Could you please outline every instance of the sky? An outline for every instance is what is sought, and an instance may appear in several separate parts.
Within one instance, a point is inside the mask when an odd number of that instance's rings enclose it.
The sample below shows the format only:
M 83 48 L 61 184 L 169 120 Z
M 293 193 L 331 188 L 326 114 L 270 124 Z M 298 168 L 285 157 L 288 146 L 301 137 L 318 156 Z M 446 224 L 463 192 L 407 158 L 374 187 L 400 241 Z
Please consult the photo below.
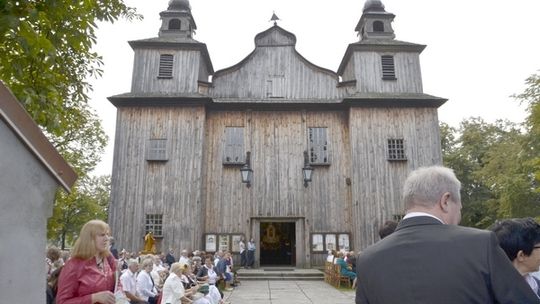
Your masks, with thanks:
M 420 56 L 424 93 L 449 99 L 439 110 L 439 120 L 457 127 L 462 120 L 472 117 L 480 117 L 489 123 L 498 119 L 507 119 L 514 122 L 522 122 L 525 117 L 525 109 L 511 95 L 523 92 L 526 78 L 540 71 L 540 0 L 514 0 L 510 1 L 488 0 L 382 0 L 387 12 L 395 14 L 393 27 L 397 40 L 428 45 Z M 280 18 L 278 25 L 297 36 L 296 50 L 313 64 L 336 72 L 348 45 L 359 40 L 355 28 L 361 16 L 365 0 L 228 0 L 190 0 L 191 10 L 197 26 L 195 39 L 207 45 L 215 72 L 233 65 L 247 56 L 254 48 L 254 37 L 274 24 L 269 21 L 273 12 Z M 126 5 L 136 8 L 145 19 L 129 21 L 120 20 L 112 24 L 98 23 L 96 51 L 103 57 L 103 77 L 92 80 L 91 105 L 96 111 L 110 140 L 100 163 L 94 171 L 95 175 L 111 174 L 113 157 L 116 109 L 106 98 L 130 91 L 133 65 L 133 52 L 127 41 L 156 37 L 161 25 L 159 13 L 167 9 L 169 0 L 125 0 Z

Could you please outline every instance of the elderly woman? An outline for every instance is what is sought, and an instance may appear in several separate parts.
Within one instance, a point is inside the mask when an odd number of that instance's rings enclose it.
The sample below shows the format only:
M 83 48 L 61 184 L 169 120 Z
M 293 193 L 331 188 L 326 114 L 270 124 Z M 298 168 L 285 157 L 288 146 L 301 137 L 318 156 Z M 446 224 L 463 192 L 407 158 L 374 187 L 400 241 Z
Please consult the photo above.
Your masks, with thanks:
M 72 257 L 65 264 L 60 274 L 56 302 L 58 304 L 92 303 L 111 304 L 115 304 L 115 298 L 114 294 L 116 263 L 114 258 L 109 251 L 109 226 L 104 222 L 100 220 L 91 220 L 83 226 L 72 250 Z
M 146 257 L 141 264 L 141 270 L 137 277 L 137 292 L 143 300 L 148 302 L 150 304 L 156 304 L 157 300 L 158 292 L 156 283 L 153 279 L 151 275 L 153 268 L 153 257 Z
M 166 304 L 179 304 L 183 301 L 189 303 L 192 301 L 187 297 L 197 292 L 199 286 L 193 286 L 190 290 L 186 291 L 183 284 L 181 279 L 183 271 L 184 272 L 187 265 L 183 263 L 176 262 L 172 264 L 170 269 L 170 273 L 164 284 L 162 294 L 162 299 L 161 303 Z

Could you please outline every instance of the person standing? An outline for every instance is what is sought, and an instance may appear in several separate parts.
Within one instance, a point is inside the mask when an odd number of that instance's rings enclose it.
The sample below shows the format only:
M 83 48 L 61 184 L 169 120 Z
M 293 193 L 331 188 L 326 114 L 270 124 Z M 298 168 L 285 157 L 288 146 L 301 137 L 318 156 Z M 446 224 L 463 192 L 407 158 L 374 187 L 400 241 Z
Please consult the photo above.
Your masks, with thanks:
M 247 268 L 247 256 L 245 240 L 243 236 L 242 236 L 239 241 L 240 257 L 241 261 L 240 266 L 244 268 Z
M 522 276 L 536 294 L 540 297 L 540 280 L 531 274 L 537 272 L 540 266 L 540 225 L 532 218 L 520 218 L 516 219 L 509 219 L 497 222 L 489 228 L 494 231 L 498 239 L 500 247 L 502 248 L 516 269 Z
M 247 248 L 247 267 L 250 268 L 254 267 L 255 259 L 255 252 L 256 248 L 255 243 L 253 238 L 250 238 Z
M 405 303 L 519 303 L 523 304 L 540 303 L 540 301 L 512 265 L 498 244 L 495 234 L 489 231 L 458 226 L 461 218 L 461 210 L 460 183 L 451 169 L 438 166 L 431 166 L 412 171 L 404 183 L 403 196 L 406 210 L 406 214 L 393 233 L 364 250 L 357 258 L 357 278 L 356 303 Z
M 170 267 L 176 260 L 174 256 L 174 250 L 171 248 L 169 248 L 169 250 L 166 256 L 165 261 L 168 265 Z
M 115 282 L 116 261 L 109 251 L 109 236 L 110 230 L 108 224 L 100 220 L 91 220 L 84 225 L 81 230 L 72 250 L 71 257 L 65 264 L 60 274 L 58 284 L 58 289 L 56 299 L 56 304 L 67 304 L 90 303 L 115 304 L 115 298 L 114 294 Z

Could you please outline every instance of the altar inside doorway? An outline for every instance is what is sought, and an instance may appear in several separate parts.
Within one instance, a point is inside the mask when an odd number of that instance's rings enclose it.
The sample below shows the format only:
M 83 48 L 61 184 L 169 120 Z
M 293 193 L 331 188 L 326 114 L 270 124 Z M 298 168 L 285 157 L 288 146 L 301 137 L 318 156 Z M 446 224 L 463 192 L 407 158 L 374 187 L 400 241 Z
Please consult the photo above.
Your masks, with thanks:
M 296 243 L 295 222 L 260 222 L 260 266 L 266 266 L 270 265 L 275 266 L 292 266 L 296 265 Z

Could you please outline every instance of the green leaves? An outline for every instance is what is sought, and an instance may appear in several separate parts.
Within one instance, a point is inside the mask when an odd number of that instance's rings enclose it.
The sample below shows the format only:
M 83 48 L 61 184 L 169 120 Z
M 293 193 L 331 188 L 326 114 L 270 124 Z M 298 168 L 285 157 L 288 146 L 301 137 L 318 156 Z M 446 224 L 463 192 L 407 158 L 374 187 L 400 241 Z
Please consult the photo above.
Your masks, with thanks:
M 528 88 L 522 94 L 515 96 L 520 101 L 527 104 L 528 116 L 524 124 L 517 124 L 507 121 L 499 120 L 494 123 L 486 123 L 480 118 L 470 118 L 463 121 L 457 130 L 443 123 L 440 125 L 444 165 L 453 168 L 462 183 L 462 225 L 485 228 L 492 224 L 496 219 L 520 217 L 540 217 L 540 75 L 533 75 L 527 79 Z
M 134 9 L 126 6 L 122 0 L 41 1 L 29 0 L 6 1 L 0 0 L 0 78 L 11 90 L 56 148 L 78 173 L 79 179 L 69 195 L 59 191 L 55 204 L 53 216 L 49 222 L 49 237 L 70 241 L 85 221 L 94 218 L 102 218 L 106 216 L 107 204 L 102 201 L 105 194 L 93 192 L 98 188 L 87 188 L 88 182 L 102 190 L 101 184 L 97 185 L 88 176 L 100 159 L 108 139 L 94 110 L 90 108 L 88 93 L 92 88 L 87 79 L 101 76 L 102 57 L 91 49 L 96 42 L 97 21 L 113 22 L 121 18 L 141 18 Z

